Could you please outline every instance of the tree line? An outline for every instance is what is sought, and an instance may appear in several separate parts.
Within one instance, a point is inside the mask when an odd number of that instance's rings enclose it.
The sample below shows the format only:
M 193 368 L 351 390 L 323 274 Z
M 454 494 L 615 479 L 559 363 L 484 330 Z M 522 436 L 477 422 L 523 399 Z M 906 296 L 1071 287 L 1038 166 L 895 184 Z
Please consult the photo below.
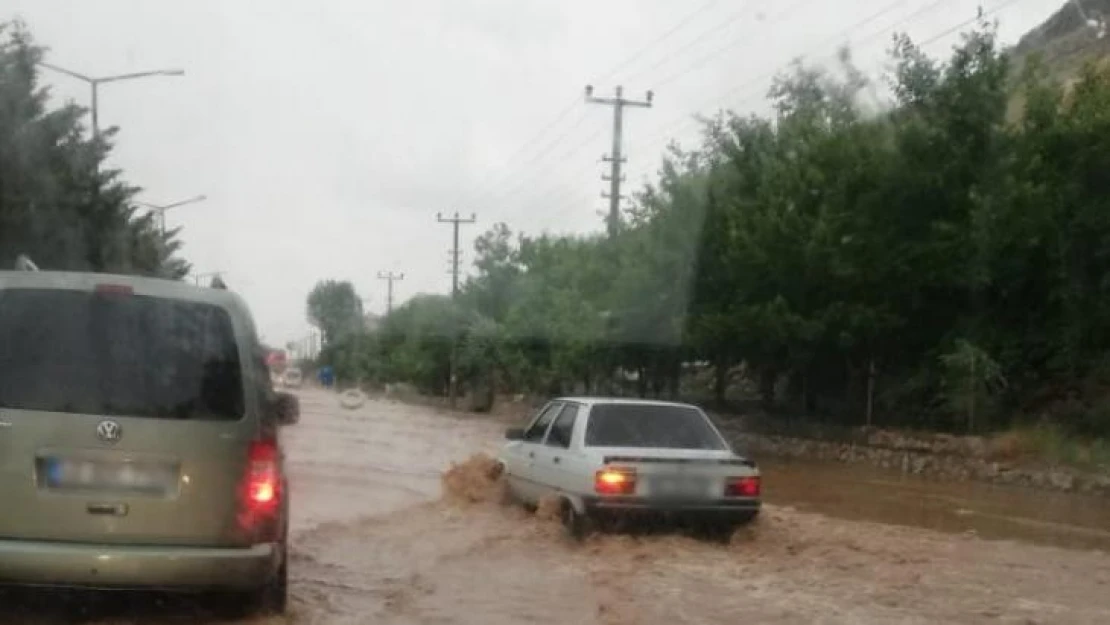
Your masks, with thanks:
M 795 64 L 777 78 L 769 94 L 773 113 L 763 116 L 724 112 L 705 120 L 702 141 L 692 149 L 671 145 L 655 182 L 639 192 L 616 237 L 522 235 L 500 223 L 477 240 L 475 272 L 457 298 L 422 294 L 399 306 L 372 332 L 350 323 L 346 332 L 329 332 L 324 356 L 349 382 L 407 381 L 432 394 L 445 392 L 453 340 L 457 340 L 460 384 L 472 394 L 584 392 L 681 397 L 702 388 L 707 399 L 758 398 L 765 405 L 845 424 L 886 424 L 961 431 L 1005 427 L 1020 419 L 1049 419 L 1083 435 L 1105 435 L 1110 423 L 1110 70 L 1092 64 L 1067 85 L 1054 82 L 1035 57 L 1016 59 L 998 43 L 993 28 L 985 24 L 965 35 L 946 59 L 932 59 L 906 36 L 895 37 L 890 53 L 889 106 L 870 105 L 874 87 L 843 51 L 835 68 Z
M 42 269 L 109 272 L 179 278 L 187 274 L 190 266 L 176 254 L 180 247 L 176 229 L 163 233 L 150 213 L 137 210 L 133 199 L 140 189 L 125 182 L 120 170 L 106 167 L 105 162 L 111 151 L 115 128 L 103 131 L 93 138 L 84 123 L 87 110 L 73 103 L 51 106 L 49 89 L 41 85 L 39 71 L 46 50 L 35 43 L 24 25 L 17 21 L 0 24 L 0 266 L 10 270 L 18 256 L 25 253 Z

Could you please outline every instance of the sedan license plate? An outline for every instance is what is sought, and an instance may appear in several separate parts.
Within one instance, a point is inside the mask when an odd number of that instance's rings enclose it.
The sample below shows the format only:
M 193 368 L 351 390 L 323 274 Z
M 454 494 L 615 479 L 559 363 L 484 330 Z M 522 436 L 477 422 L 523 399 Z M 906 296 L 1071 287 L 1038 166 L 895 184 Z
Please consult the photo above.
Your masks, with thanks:
M 651 482 L 651 496 L 663 498 L 697 498 L 706 496 L 708 491 L 708 482 L 703 478 L 693 477 L 662 476 L 654 478 Z
M 47 488 L 62 490 L 105 491 L 126 492 L 148 494 L 166 494 L 175 484 L 176 468 L 165 464 L 126 462 L 110 462 L 78 459 L 48 458 L 43 463 L 43 477 Z

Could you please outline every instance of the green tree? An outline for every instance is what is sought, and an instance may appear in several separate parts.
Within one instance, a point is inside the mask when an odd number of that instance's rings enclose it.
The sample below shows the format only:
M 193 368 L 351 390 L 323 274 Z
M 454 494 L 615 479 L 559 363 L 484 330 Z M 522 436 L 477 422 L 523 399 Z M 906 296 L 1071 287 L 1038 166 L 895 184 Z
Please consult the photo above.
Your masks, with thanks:
M 346 281 L 326 280 L 317 283 L 307 298 L 307 315 L 310 322 L 322 331 L 325 345 L 329 345 L 347 335 L 360 333 L 363 328 L 362 306 L 361 301 L 350 282 Z
M 477 240 L 475 270 L 457 300 L 425 294 L 395 309 L 377 334 L 352 344 L 351 367 L 393 380 L 410 380 L 428 392 L 444 393 L 453 337 L 458 337 L 461 381 L 488 406 L 496 392 L 564 393 L 573 391 L 678 396 L 686 364 L 708 362 L 716 369 L 712 395 L 725 400 L 739 364 L 769 407 L 849 424 L 875 423 L 960 430 L 1005 426 L 1032 412 L 1089 435 L 1110 435 L 1110 251 L 1110 69 L 1091 65 L 1068 88 L 1049 81 L 1032 60 L 1016 75 L 989 24 L 969 31 L 946 59 L 931 59 L 907 37 L 896 37 L 891 54 L 892 103 L 883 111 L 862 104 L 871 87 L 844 51 L 837 67 L 823 69 L 795 63 L 778 77 L 768 95 L 774 111 L 768 116 L 743 116 L 725 111 L 705 121 L 704 141 L 693 149 L 669 149 L 656 180 L 638 193 L 617 236 L 523 236 L 500 223 Z
M 20 22 L 0 23 L 0 266 L 9 267 L 19 254 L 27 254 L 43 269 L 99 271 L 181 278 L 189 272 L 189 265 L 175 255 L 180 246 L 176 230 L 163 235 L 154 225 L 149 215 L 138 215 L 132 200 L 139 189 L 123 182 L 121 172 L 103 166 L 110 151 L 114 129 L 107 129 L 96 139 L 90 139 L 81 121 L 87 111 L 70 103 L 54 110 L 48 107 L 49 91 L 39 85 L 38 64 L 44 53 Z

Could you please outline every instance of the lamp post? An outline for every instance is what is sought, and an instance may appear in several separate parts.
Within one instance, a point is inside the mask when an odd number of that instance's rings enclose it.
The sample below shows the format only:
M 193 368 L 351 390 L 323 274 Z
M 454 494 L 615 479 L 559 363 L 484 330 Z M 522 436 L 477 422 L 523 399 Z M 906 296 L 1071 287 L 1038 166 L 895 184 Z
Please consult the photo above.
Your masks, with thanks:
M 169 210 L 175 208 L 185 205 L 204 201 L 207 199 L 206 195 L 197 195 L 197 196 L 169 204 L 161 205 L 143 202 L 139 202 L 140 205 L 148 208 L 154 213 L 158 215 L 161 234 L 164 236 L 166 231 L 165 213 Z
M 215 278 L 220 278 L 224 275 L 225 271 L 214 271 L 210 272 L 202 273 L 198 274 L 194 274 L 195 284 L 199 286 L 202 278 L 210 277 Z
M 185 72 L 181 69 L 165 69 L 131 73 L 97 77 L 92 77 L 57 66 L 43 62 L 38 63 L 43 67 L 64 74 L 87 83 L 91 88 L 91 111 L 92 129 L 94 138 L 99 137 L 98 111 L 98 92 L 100 84 L 157 76 L 183 76 Z

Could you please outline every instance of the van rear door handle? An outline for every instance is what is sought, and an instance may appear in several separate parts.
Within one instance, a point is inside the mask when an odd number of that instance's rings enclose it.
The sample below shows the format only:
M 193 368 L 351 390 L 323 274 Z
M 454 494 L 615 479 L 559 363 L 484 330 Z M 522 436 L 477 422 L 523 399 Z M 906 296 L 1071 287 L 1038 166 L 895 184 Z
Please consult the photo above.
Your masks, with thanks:
M 87 506 L 88 513 L 97 515 L 116 516 L 126 516 L 128 512 L 128 508 L 127 504 L 119 503 L 89 503 Z

